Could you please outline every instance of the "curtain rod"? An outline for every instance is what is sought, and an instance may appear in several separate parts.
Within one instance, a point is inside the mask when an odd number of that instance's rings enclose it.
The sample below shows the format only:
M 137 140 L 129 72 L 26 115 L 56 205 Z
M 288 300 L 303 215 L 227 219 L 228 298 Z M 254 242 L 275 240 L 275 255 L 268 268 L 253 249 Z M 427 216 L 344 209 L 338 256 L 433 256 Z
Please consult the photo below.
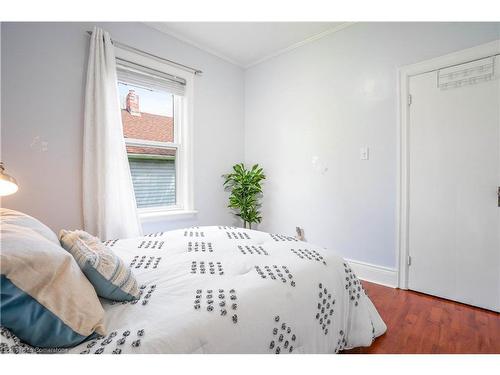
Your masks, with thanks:
M 182 69 L 192 72 L 196 75 L 200 75 L 203 73 L 201 70 L 170 60 L 138 49 L 134 47 L 124 44 L 112 39 L 113 45 L 129 50 L 133 51 L 144 56 L 150 57 L 165 63 L 176 66 Z M 87 31 L 88 36 L 92 35 L 92 31 Z

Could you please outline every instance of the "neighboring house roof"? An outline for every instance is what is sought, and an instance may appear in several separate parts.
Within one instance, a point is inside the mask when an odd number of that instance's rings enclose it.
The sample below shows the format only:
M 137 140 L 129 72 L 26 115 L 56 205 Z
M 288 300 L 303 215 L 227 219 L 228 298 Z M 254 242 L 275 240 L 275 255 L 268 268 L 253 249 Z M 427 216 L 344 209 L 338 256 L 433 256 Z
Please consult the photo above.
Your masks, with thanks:
M 172 117 L 152 114 L 143 112 L 139 115 L 131 115 L 126 109 L 122 109 L 121 112 L 124 135 L 125 138 L 132 138 L 144 140 L 167 142 L 173 142 L 174 138 L 174 126 Z M 168 150 L 160 148 L 127 146 L 127 153 L 150 155 L 175 155 L 175 150 Z

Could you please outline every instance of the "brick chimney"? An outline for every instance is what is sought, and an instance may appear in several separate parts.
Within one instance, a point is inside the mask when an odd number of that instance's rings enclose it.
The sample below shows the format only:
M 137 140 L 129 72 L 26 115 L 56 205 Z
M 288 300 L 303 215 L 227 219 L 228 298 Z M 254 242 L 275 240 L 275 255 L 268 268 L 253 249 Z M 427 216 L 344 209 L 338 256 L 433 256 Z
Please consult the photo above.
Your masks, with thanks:
M 129 92 L 126 97 L 126 110 L 132 115 L 137 116 L 141 116 L 141 114 L 139 104 L 139 97 L 135 92 L 134 90 L 129 90 Z

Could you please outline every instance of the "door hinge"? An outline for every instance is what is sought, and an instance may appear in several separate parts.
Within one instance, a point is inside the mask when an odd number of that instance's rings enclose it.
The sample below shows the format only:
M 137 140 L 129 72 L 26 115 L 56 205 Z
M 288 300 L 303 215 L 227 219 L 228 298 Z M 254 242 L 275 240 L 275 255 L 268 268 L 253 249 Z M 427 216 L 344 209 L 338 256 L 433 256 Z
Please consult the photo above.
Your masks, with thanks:
M 412 262 L 412 260 L 411 256 L 408 255 L 407 260 L 407 265 L 410 266 Z
M 408 94 L 408 98 L 407 101 L 409 107 L 412 103 L 412 95 L 410 94 Z

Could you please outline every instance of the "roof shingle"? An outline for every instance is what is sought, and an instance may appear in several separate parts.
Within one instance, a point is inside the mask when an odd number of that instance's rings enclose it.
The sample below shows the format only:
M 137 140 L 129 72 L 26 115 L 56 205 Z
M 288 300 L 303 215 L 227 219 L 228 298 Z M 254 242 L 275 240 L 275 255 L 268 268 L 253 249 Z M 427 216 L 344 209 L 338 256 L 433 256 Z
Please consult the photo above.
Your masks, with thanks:
M 126 138 L 130 138 L 144 140 L 164 142 L 174 142 L 174 127 L 173 118 L 171 117 L 141 112 L 140 116 L 130 114 L 126 109 L 122 109 L 121 112 L 124 136 Z M 135 154 L 164 155 L 175 155 L 175 150 L 171 150 L 154 147 L 127 146 L 127 152 Z
M 132 138 L 144 140 L 167 142 L 173 142 L 174 137 L 173 118 L 171 117 L 146 113 L 142 112 L 140 116 L 130 114 L 127 110 L 123 109 L 121 110 L 123 129 L 125 138 Z

